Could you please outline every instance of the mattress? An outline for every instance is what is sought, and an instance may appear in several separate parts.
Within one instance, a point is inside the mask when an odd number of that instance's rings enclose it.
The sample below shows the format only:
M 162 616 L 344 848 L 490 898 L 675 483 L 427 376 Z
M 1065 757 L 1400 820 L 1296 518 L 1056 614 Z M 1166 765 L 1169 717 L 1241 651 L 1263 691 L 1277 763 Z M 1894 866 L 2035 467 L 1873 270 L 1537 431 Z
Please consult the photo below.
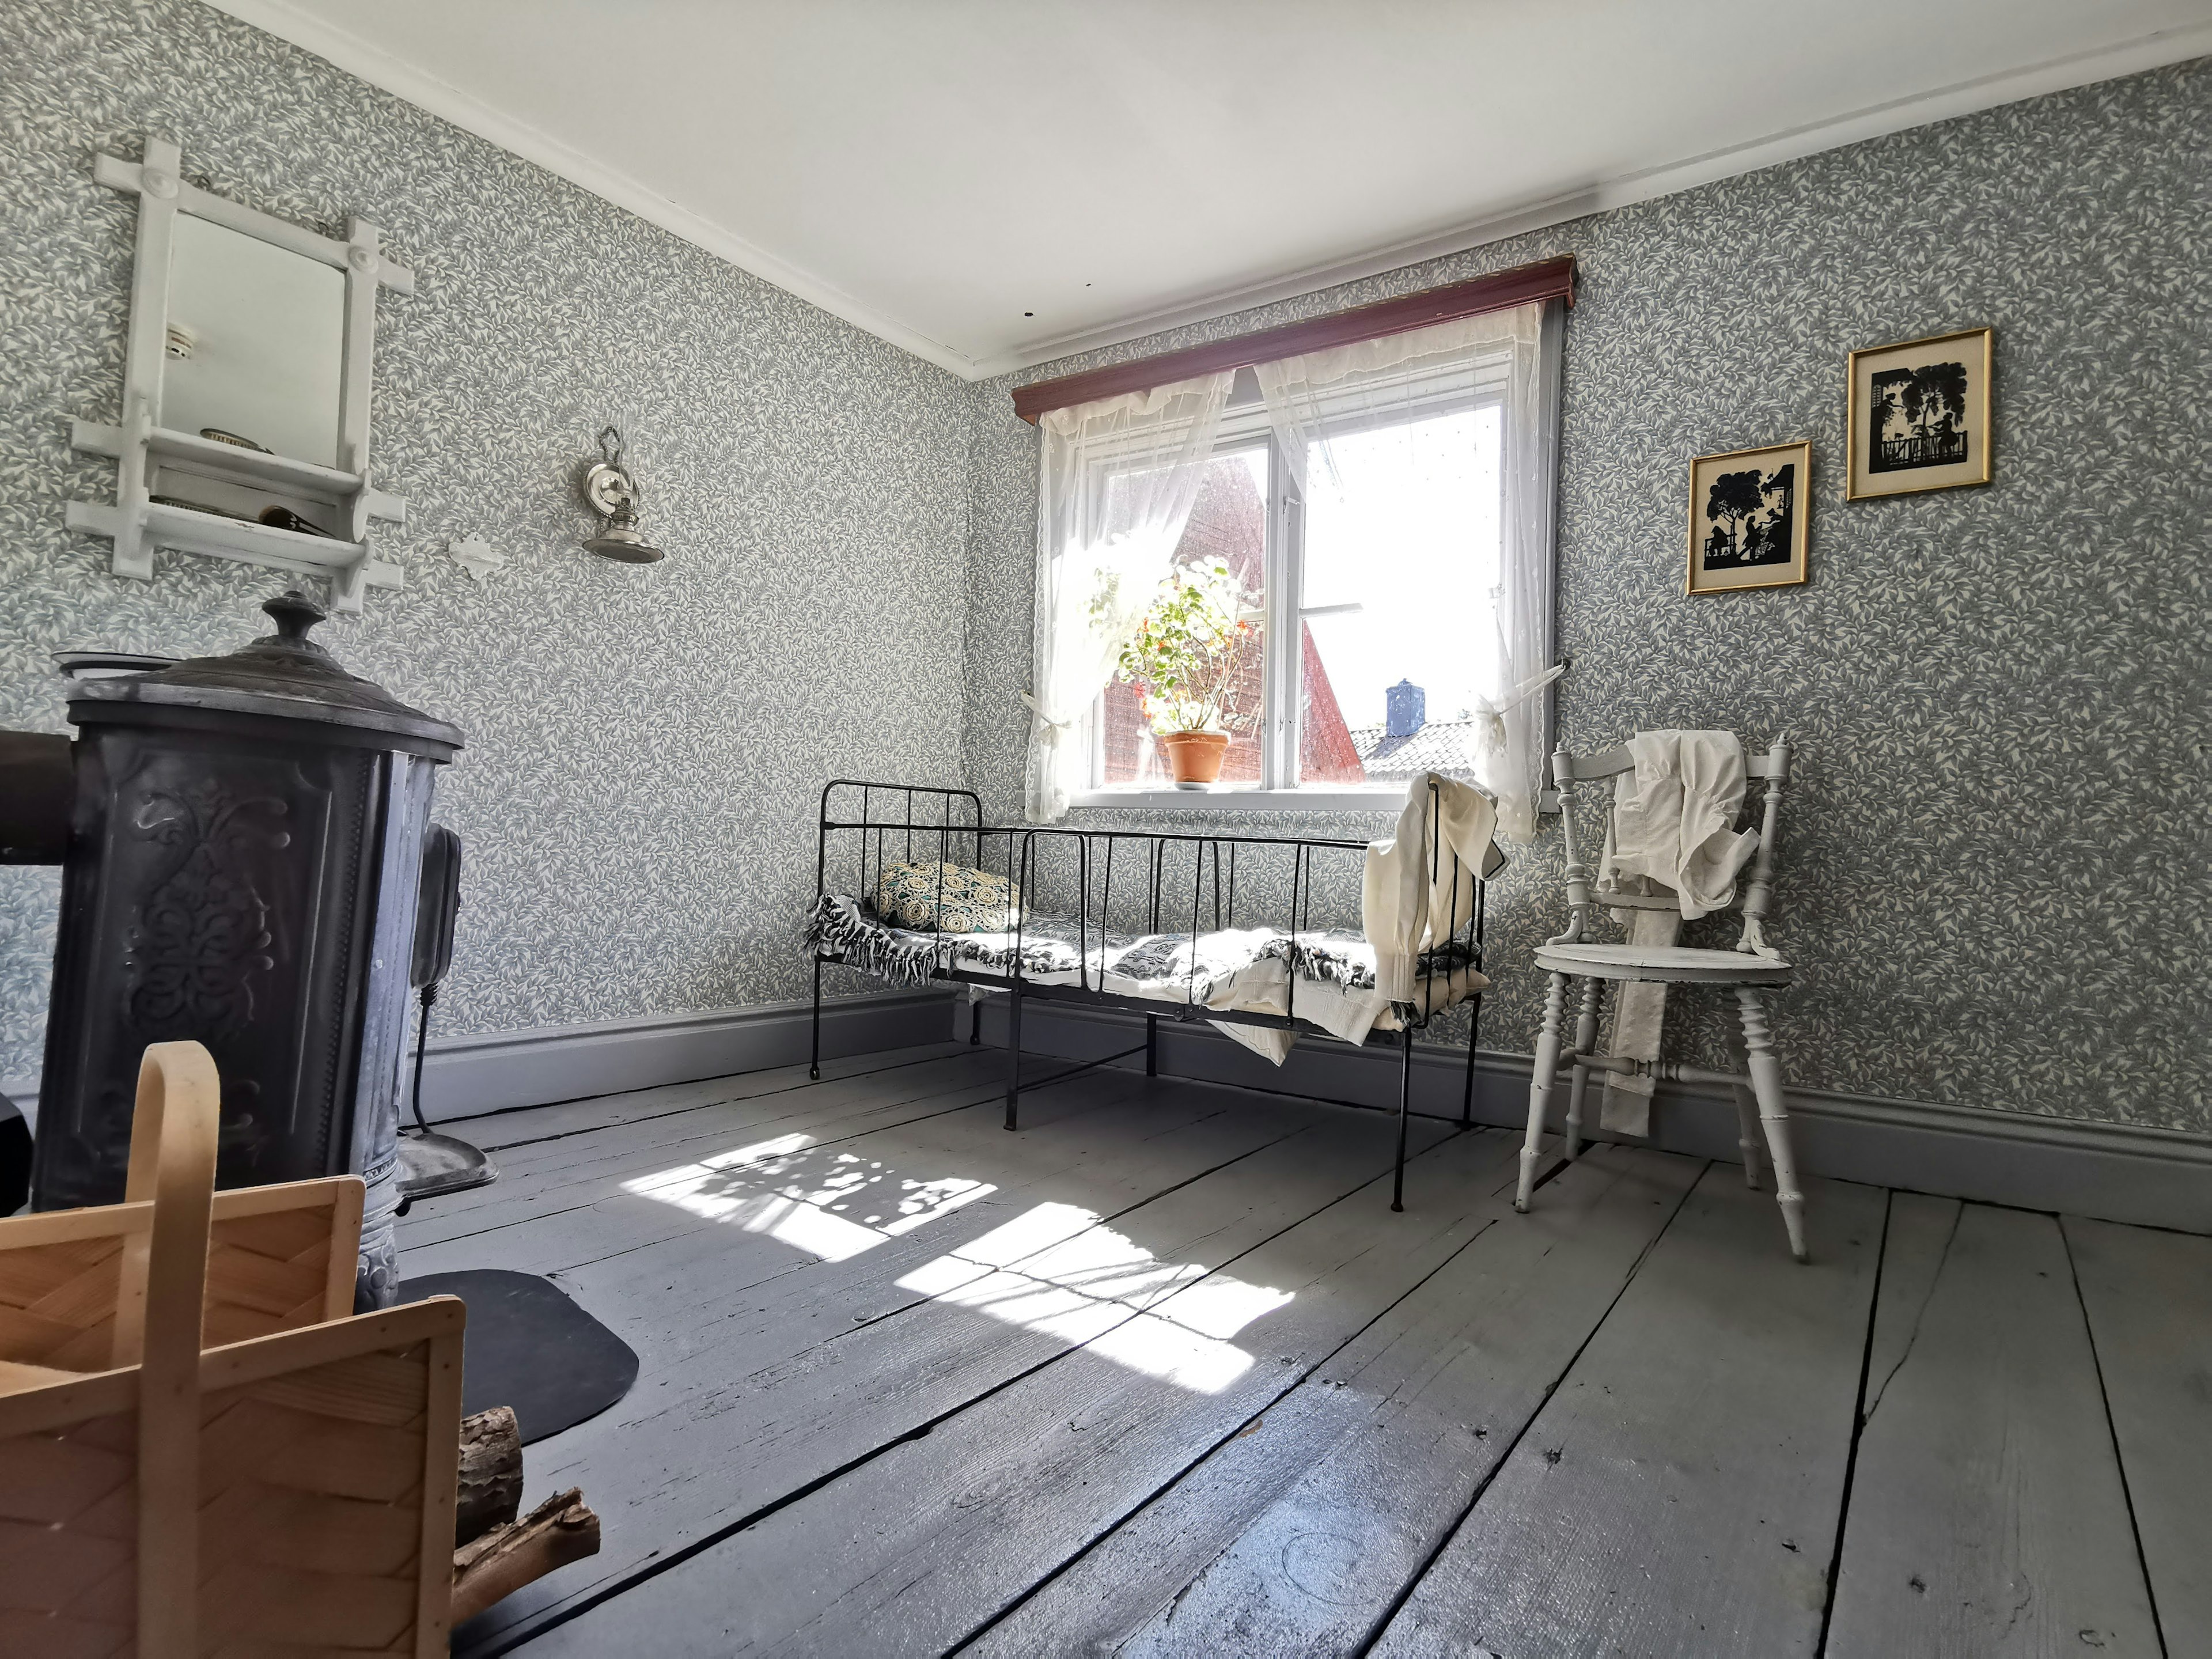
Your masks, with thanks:
M 1073 917 L 1030 912 L 1018 933 L 945 934 L 890 927 L 851 895 L 827 894 L 818 899 L 806 927 L 807 944 L 896 984 L 922 985 L 950 971 L 1012 983 L 1017 952 L 1024 984 L 1076 986 L 1121 996 L 1210 1009 L 1295 1017 L 1348 1042 L 1363 1043 L 1371 1031 L 1401 1029 L 1401 1016 L 1376 988 L 1373 951 L 1362 936 L 1340 930 L 1302 930 L 1294 937 L 1275 927 L 1225 928 L 1197 933 L 1122 933 Z M 1422 956 L 1431 1012 L 1440 1012 L 1488 988 L 1467 945 L 1456 943 Z M 1217 1020 L 1224 1033 L 1279 1064 L 1289 1052 L 1295 1032 Z

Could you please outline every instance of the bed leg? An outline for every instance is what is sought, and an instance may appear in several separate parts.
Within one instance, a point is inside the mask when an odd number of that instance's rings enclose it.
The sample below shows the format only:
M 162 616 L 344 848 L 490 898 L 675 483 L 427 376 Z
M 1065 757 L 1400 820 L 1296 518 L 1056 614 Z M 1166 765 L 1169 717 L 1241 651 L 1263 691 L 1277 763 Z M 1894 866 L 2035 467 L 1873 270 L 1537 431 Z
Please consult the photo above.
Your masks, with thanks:
M 1157 1016 L 1146 1014 L 1146 1076 L 1155 1078 L 1158 1075 L 1158 1034 Z
M 971 998 L 971 1028 L 969 1046 L 981 1046 L 981 1015 L 982 999 L 979 996 Z
M 821 1005 L 822 962 L 818 956 L 814 959 L 812 978 L 811 1041 L 809 1073 L 811 1080 L 818 1080 L 820 1077 L 819 1063 L 821 1055 Z
M 1397 1128 L 1397 1146 L 1392 1212 L 1403 1212 L 1402 1192 L 1410 1101 L 1411 1066 L 1413 1052 L 1413 1030 L 1409 1024 L 1401 1033 L 1401 1075 Z
M 1004 1127 L 1010 1132 L 1017 1129 L 1021 1048 L 1021 1000 L 1018 991 L 1009 993 L 1009 1052 Z
M 1469 1029 L 1468 1054 L 1463 1082 L 1462 1108 L 1459 1127 L 1463 1130 L 1473 1128 L 1472 1102 L 1474 1085 L 1479 1030 L 1480 998 L 1479 994 L 1474 1001 L 1474 1015 Z

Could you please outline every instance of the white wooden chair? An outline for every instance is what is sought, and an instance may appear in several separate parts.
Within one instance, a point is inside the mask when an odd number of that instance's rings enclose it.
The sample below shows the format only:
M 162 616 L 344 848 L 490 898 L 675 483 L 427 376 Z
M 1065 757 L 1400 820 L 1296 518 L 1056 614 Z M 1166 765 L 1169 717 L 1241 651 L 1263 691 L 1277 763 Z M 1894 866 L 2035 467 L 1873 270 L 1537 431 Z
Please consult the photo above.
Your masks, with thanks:
M 1571 1074 L 1564 1153 L 1571 1160 L 1580 1153 L 1584 1098 L 1591 1071 L 1653 1077 L 1660 1080 L 1729 1085 L 1736 1097 L 1745 1181 L 1756 1190 L 1762 1130 L 1792 1255 L 1802 1262 L 1808 1256 L 1784 1086 L 1761 992 L 1790 983 L 1793 969 L 1763 937 L 1771 900 L 1778 809 L 1789 769 L 1787 743 L 1778 739 L 1764 755 L 1746 753 L 1747 777 L 1765 783 L 1759 845 L 1747 878 L 1737 885 L 1743 933 L 1733 950 L 1601 942 L 1589 937 L 1593 909 L 1677 909 L 1674 895 L 1648 896 L 1594 882 L 1578 851 L 1571 805 L 1576 783 L 1601 783 L 1609 828 L 1615 779 L 1633 769 L 1626 746 L 1578 758 L 1562 745 L 1553 757 L 1553 776 L 1560 803 L 1571 919 L 1569 929 L 1535 950 L 1535 961 L 1550 976 L 1531 1085 L 1527 1137 L 1521 1158 L 1516 1207 L 1525 1213 L 1531 1200 L 1547 1119 L 1560 1073 L 1565 999 L 1571 977 L 1583 982 L 1573 1047 L 1565 1058 Z M 1601 988 L 1607 981 L 1714 986 L 1733 990 L 1741 1024 L 1747 1073 L 1721 1073 L 1675 1063 L 1629 1059 L 1595 1053 Z

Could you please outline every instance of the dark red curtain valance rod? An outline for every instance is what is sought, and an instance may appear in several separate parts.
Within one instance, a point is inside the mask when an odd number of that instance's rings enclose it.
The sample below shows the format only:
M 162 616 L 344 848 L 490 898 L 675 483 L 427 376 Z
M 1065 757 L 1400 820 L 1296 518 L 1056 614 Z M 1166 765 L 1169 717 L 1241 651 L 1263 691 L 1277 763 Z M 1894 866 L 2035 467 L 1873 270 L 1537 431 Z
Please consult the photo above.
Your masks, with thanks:
M 1572 306 L 1575 265 L 1571 254 L 1372 304 L 1099 369 L 1045 380 L 1013 390 L 1016 414 L 1033 424 L 1043 412 L 1221 371 L 1399 333 L 1534 301 L 1559 298 Z

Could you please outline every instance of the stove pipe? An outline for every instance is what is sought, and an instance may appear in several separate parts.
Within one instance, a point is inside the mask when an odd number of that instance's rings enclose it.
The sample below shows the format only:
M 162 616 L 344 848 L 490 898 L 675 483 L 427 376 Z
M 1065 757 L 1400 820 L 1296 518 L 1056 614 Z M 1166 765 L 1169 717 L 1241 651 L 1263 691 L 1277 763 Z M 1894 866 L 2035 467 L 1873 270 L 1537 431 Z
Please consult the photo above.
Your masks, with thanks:
M 208 1046 L 222 1079 L 218 1186 L 249 1186 L 357 1171 L 368 1185 L 356 1302 L 364 1310 L 393 1301 L 397 1127 L 419 869 L 435 772 L 462 747 L 462 733 L 344 671 L 307 632 L 325 612 L 295 592 L 264 605 L 278 630 L 228 656 L 196 659 L 155 672 L 77 681 L 69 693 L 73 788 L 36 1142 L 32 1204 L 40 1210 L 119 1201 L 123 1195 L 137 1070 L 148 1043 L 188 1037 Z

